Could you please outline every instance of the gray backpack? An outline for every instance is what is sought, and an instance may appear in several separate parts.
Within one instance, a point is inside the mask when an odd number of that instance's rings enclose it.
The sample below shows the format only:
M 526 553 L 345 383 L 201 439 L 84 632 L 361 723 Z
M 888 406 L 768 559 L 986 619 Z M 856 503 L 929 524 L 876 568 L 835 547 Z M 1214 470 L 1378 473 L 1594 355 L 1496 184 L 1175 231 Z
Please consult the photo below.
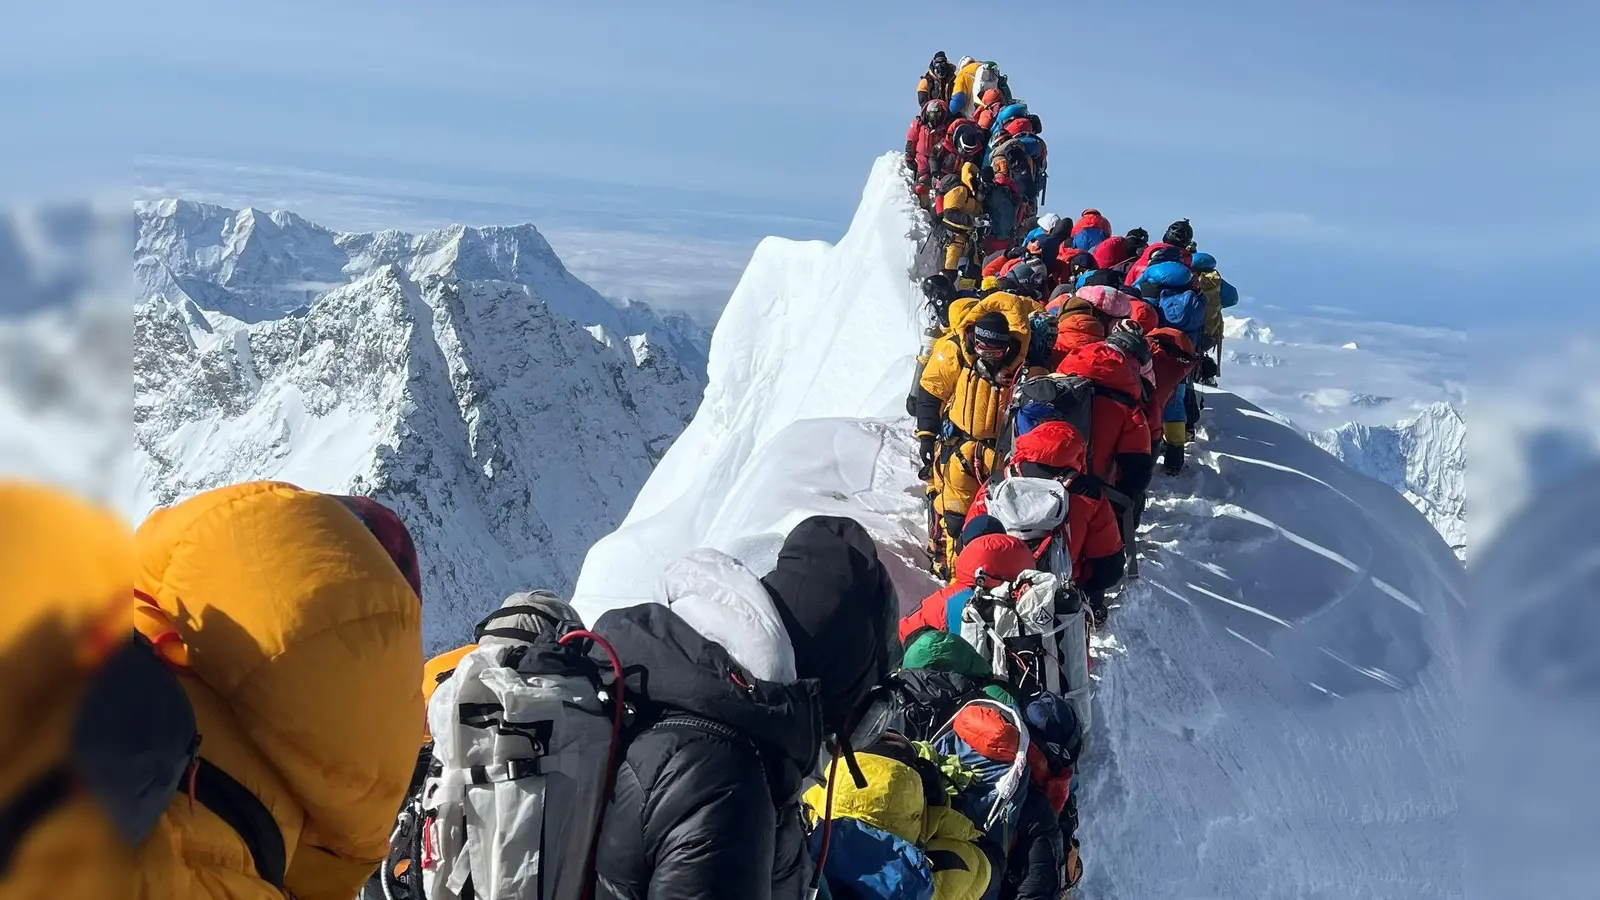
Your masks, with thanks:
M 419 797 L 424 822 L 420 864 L 423 895 L 430 900 L 580 900 L 593 882 L 595 846 L 621 748 L 623 707 L 620 663 L 604 640 L 583 629 L 571 607 L 546 592 L 514 595 L 479 627 L 479 645 L 461 659 L 452 675 L 433 693 L 427 714 L 434 741 L 431 768 Z M 591 649 L 599 648 L 608 663 L 596 662 Z

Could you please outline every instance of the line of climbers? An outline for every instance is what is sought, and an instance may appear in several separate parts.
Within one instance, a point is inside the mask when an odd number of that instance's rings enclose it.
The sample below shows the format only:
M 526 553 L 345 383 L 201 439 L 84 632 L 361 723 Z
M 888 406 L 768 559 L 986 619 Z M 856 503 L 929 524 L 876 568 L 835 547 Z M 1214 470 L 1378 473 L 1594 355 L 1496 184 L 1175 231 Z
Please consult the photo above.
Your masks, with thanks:
M 964 58 L 955 66 L 940 51 L 917 86 L 921 111 L 908 133 L 906 159 L 913 190 L 926 207 L 943 248 L 941 271 L 922 282 L 934 316 L 906 408 L 916 419 L 923 478 L 927 483 L 929 550 L 933 573 L 947 579 L 964 544 L 991 524 L 982 516 L 987 494 L 1011 476 L 1059 480 L 1072 497 L 1072 574 L 1102 619 L 1105 593 L 1138 564 L 1134 536 L 1157 461 L 1169 476 L 1180 473 L 1199 418 L 1200 398 L 1192 383 L 1215 384 L 1220 374 L 1223 310 L 1237 302 L 1237 291 L 1219 274 L 1215 257 L 1198 249 L 1189 220 L 1174 221 L 1156 243 L 1142 227 L 1118 236 L 1099 209 L 1085 208 L 1076 221 L 1053 213 L 1035 214 L 1043 197 L 1046 158 L 1039 119 L 1015 98 L 996 64 Z M 1046 419 L 1058 423 L 1037 435 L 1034 428 Z
M 1003 184 L 1012 195 L 950 230 L 947 270 L 922 282 L 937 323 L 908 405 L 916 419 L 928 484 L 933 567 L 950 582 L 899 620 L 900 602 L 866 529 L 848 518 L 814 517 L 799 522 L 765 575 L 705 548 L 669 564 L 652 601 L 603 613 L 589 628 L 568 604 L 546 592 L 512 594 L 477 630 L 475 642 L 423 663 L 420 566 L 410 534 L 393 511 L 368 499 L 253 482 L 210 491 L 152 514 L 132 537 L 112 517 L 43 490 L 0 486 L 0 562 L 13 598 L 0 610 L 0 669 L 11 688 L 0 706 L 0 887 L 23 895 L 345 900 L 592 900 L 592 898 L 841 898 L 884 900 L 1032 900 L 1059 897 L 1081 878 L 1076 769 L 1092 735 L 1089 631 L 1106 616 L 1105 592 L 1136 566 L 1133 544 L 1159 434 L 1168 470 L 1180 469 L 1195 406 L 1186 387 L 1219 339 L 1228 287 L 1195 245 L 1187 220 L 1174 223 L 1157 244 L 1138 229 L 1116 238 L 1104 216 L 1087 209 L 1075 223 L 1035 211 L 1018 166 L 975 178 L 964 162 L 963 188 Z M 990 63 L 930 66 L 925 98 L 1008 136 L 1038 133 L 1038 122 L 1005 132 L 1008 86 Z M 1015 205 L 1020 240 L 995 235 L 993 216 Z M 971 245 L 993 251 L 984 265 L 962 260 Z

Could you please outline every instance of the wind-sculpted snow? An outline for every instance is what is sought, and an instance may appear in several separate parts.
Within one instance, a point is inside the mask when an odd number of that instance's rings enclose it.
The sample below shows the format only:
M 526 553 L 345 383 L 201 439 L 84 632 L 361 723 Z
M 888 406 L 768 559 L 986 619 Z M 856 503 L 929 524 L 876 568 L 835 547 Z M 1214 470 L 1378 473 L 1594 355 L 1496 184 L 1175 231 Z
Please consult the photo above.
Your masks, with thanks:
M 1459 659 L 1463 625 L 1463 571 L 1421 515 L 1393 490 L 1356 473 L 1268 414 L 1231 394 L 1210 391 L 1198 463 L 1176 480 L 1160 480 L 1146 518 L 1144 578 L 1124 598 L 1111 623 L 1126 654 L 1106 660 L 1097 697 L 1105 733 L 1081 768 L 1085 782 L 1084 844 L 1090 863 L 1083 896 L 1099 898 L 1194 897 L 1462 897 Z
M 1158 481 L 1148 521 L 1145 578 L 1120 598 L 1107 641 L 1127 650 L 1100 660 L 1096 748 L 1081 768 L 1085 898 L 1461 897 L 1457 673 L 1462 569 L 1419 512 L 1393 490 L 1355 472 L 1279 420 L 1231 394 L 1210 393 L 1205 439 L 1188 474 Z M 696 546 L 713 545 L 765 572 L 786 529 L 810 513 L 850 514 L 865 523 L 889 558 L 904 607 L 936 587 L 916 569 L 924 536 L 911 423 L 902 408 L 920 328 L 915 291 L 921 228 L 894 153 L 876 165 L 850 230 L 837 246 L 769 240 L 758 250 L 713 338 L 708 390 L 694 421 L 653 474 L 623 526 L 590 550 L 575 598 L 584 615 L 651 599 L 663 563 Z
M 911 202 L 899 157 L 889 154 L 876 163 L 849 231 L 837 246 L 769 238 L 759 245 L 712 336 L 708 386 L 698 413 L 646 484 L 621 528 L 591 549 L 577 585 L 575 602 L 586 616 L 651 598 L 656 575 L 666 563 L 694 547 L 711 546 L 755 560 L 773 554 L 788 528 L 811 513 L 855 515 L 902 561 L 895 567 L 903 601 L 919 600 L 931 581 L 915 567 L 923 543 L 921 491 L 914 476 L 915 443 L 901 421 L 920 334 L 919 296 L 911 277 L 918 267 L 917 248 L 926 231 Z
M 335 235 L 288 214 L 240 213 L 224 227 L 227 211 L 177 201 L 140 207 L 143 221 L 141 272 L 168 279 L 147 280 L 135 317 L 136 514 L 218 485 L 258 478 L 283 479 L 314 489 L 371 495 L 398 509 L 417 540 L 424 576 L 426 638 L 430 649 L 465 640 L 475 621 L 511 591 L 542 587 L 570 591 L 586 548 L 620 521 L 636 492 L 690 418 L 703 389 L 696 361 L 676 358 L 672 332 L 629 333 L 629 315 L 570 278 L 533 229 L 447 229 L 414 238 L 394 231 L 365 236 Z

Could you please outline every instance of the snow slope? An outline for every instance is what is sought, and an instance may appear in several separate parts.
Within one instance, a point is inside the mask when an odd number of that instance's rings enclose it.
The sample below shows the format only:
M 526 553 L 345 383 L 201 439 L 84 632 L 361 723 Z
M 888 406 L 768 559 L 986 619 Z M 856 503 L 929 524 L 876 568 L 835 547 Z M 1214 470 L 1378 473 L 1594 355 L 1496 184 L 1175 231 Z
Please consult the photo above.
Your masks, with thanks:
M 218 485 L 257 478 L 284 479 L 312 489 L 372 495 L 398 509 L 418 542 L 424 576 L 429 649 L 462 641 L 480 615 L 511 591 L 539 587 L 569 591 L 586 548 L 618 523 L 651 470 L 689 420 L 704 388 L 695 354 L 682 361 L 673 349 L 691 336 L 634 308 L 617 308 L 568 274 L 532 226 L 498 229 L 449 228 L 419 236 L 334 234 L 290 214 L 228 210 L 180 201 L 141 204 L 135 342 L 135 515 Z
M 1146 577 L 1126 593 L 1113 620 L 1115 651 L 1099 665 L 1101 738 L 1083 769 L 1085 898 L 1216 897 L 1461 897 L 1458 812 L 1457 690 L 1462 568 L 1420 514 L 1391 489 L 1357 474 L 1273 416 L 1232 394 L 1216 393 L 1196 467 L 1176 481 L 1162 481 L 1149 517 Z M 784 530 L 807 514 L 826 512 L 860 517 L 891 558 L 903 608 L 936 587 L 914 567 L 923 536 L 910 426 L 902 407 L 920 326 L 914 289 L 920 228 L 894 153 L 877 161 L 848 235 L 835 247 L 767 240 L 757 252 L 714 335 L 707 395 L 694 421 L 654 473 L 623 525 L 589 551 L 574 597 L 584 615 L 650 598 L 663 562 L 694 546 L 715 545 L 764 571 Z

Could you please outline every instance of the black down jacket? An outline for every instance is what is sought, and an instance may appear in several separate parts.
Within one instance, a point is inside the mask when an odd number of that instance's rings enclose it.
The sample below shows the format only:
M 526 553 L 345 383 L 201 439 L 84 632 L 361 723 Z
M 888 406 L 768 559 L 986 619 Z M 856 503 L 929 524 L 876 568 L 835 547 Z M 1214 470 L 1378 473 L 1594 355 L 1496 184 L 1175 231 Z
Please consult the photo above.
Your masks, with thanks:
M 646 604 L 605 613 L 594 627 L 617 652 L 652 711 L 628 745 L 604 821 L 597 861 L 597 897 L 621 900 L 687 900 L 703 898 L 799 900 L 812 873 L 798 801 L 803 774 L 814 766 L 822 739 L 821 704 L 815 679 L 780 685 L 751 678 L 722 646 L 707 639 L 665 605 Z

